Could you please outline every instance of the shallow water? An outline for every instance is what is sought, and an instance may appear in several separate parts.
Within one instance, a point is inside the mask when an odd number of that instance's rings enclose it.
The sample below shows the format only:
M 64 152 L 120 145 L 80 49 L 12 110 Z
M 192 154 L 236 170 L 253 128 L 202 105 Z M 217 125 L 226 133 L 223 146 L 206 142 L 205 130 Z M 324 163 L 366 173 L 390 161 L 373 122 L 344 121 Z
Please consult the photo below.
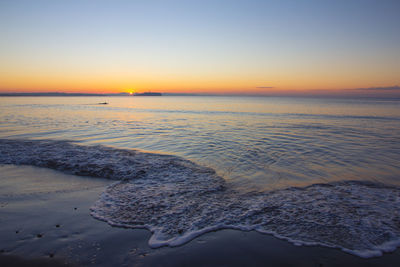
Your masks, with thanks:
M 379 99 L 344 99 L 253 97 L 180 97 L 165 96 L 161 97 L 65 97 L 0 97 L 0 139 L 49 139 L 78 141 L 87 144 L 101 144 L 121 148 L 133 148 L 176 155 L 214 169 L 229 183 L 244 190 L 268 190 L 293 186 L 306 186 L 315 183 L 343 180 L 367 180 L 398 184 L 400 169 L 400 101 Z M 110 105 L 95 105 L 106 100 Z
M 40 97 L 36 98 L 1 98 L 0 164 L 31 165 L 54 169 L 67 173 L 118 180 L 108 186 L 102 196 L 92 207 L 92 216 L 116 226 L 149 229 L 153 234 L 148 244 L 153 247 L 180 245 L 204 233 L 218 229 L 231 228 L 269 233 L 297 244 L 316 244 L 338 248 L 362 257 L 378 256 L 394 249 L 400 244 L 400 141 L 400 100 L 357 99 L 258 98 L 210 97 L 113 97 L 109 99 L 110 105 L 95 105 L 105 100 L 93 97 L 65 97 L 55 98 Z M 146 152 L 130 149 L 137 148 L 150 151 Z

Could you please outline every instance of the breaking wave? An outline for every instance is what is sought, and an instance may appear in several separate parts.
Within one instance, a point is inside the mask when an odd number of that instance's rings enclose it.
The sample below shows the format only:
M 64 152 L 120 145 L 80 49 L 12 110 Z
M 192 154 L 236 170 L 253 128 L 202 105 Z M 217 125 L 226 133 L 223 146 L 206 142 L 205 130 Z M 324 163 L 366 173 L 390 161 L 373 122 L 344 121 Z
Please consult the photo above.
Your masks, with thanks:
M 190 161 L 178 157 L 98 146 L 84 146 L 65 141 L 35 140 L 30 141 L 14 140 L 0 140 L 0 164 L 23 164 L 50 168 L 72 174 L 108 178 L 118 180 L 107 187 L 104 193 L 91 209 L 92 216 L 115 226 L 134 228 L 145 228 L 154 233 L 148 243 L 152 247 L 181 245 L 206 232 L 227 228 L 256 231 L 273 235 L 299 245 L 319 245 L 338 248 L 361 257 L 374 257 L 393 250 L 400 245 L 400 188 L 371 182 L 347 181 L 324 184 L 316 184 L 301 188 L 295 187 L 269 192 L 242 192 L 231 187 L 211 169 L 197 165 Z

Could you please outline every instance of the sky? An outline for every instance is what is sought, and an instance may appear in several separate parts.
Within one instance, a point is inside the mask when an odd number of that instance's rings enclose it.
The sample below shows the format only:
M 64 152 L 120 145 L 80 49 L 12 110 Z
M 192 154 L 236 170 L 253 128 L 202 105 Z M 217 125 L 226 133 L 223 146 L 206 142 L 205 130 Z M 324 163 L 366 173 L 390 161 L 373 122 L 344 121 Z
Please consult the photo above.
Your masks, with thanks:
M 0 92 L 44 92 L 48 91 L 105 93 L 154 91 L 176 93 L 259 94 L 278 92 L 335 92 L 349 89 L 349 92 L 370 92 L 375 88 L 377 92 L 400 92 L 400 0 L 292 0 L 260 1 L 209 0 L 197 1 L 144 0 L 140 1 L 96 0 L 63 1 L 51 0 L 0 0 Z

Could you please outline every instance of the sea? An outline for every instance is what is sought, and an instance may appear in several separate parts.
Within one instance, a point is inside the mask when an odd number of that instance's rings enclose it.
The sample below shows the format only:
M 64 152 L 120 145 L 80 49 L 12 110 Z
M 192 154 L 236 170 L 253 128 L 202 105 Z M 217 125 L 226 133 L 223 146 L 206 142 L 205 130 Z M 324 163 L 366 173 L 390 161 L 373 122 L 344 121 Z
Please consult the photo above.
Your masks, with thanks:
M 149 229 L 153 234 L 148 244 L 153 247 L 182 245 L 204 233 L 226 228 L 270 234 L 298 245 L 319 245 L 337 248 L 361 257 L 374 257 L 393 250 L 400 245 L 400 99 L 311 97 L 223 96 L 95 96 L 89 97 L 0 97 L 0 164 L 27 165 L 53 169 L 70 174 L 110 179 L 110 184 L 91 209 L 92 216 L 114 226 Z

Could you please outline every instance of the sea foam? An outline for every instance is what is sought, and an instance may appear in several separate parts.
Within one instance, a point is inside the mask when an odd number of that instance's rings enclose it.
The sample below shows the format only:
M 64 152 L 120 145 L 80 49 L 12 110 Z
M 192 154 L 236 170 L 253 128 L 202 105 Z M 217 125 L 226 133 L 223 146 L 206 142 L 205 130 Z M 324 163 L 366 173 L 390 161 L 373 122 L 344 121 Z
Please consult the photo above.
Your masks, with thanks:
M 105 221 L 114 226 L 133 228 L 145 228 L 153 232 L 148 244 L 154 248 L 162 246 L 179 246 L 204 233 L 226 228 L 249 231 L 253 230 L 287 240 L 297 245 L 320 245 L 329 247 L 340 248 L 344 251 L 362 257 L 374 257 L 393 250 L 400 245 L 400 188 L 392 186 L 363 181 L 346 181 L 323 184 L 315 184 L 304 188 L 292 187 L 271 192 L 243 192 L 231 187 L 211 169 L 197 165 L 190 161 L 178 157 L 98 146 L 84 146 L 64 141 L 38 140 L 25 141 L 19 140 L 0 140 L 0 164 L 23 164 L 50 168 L 69 173 L 80 175 L 109 178 L 117 181 L 108 186 L 97 202 L 92 206 L 91 213 L 95 218 Z

